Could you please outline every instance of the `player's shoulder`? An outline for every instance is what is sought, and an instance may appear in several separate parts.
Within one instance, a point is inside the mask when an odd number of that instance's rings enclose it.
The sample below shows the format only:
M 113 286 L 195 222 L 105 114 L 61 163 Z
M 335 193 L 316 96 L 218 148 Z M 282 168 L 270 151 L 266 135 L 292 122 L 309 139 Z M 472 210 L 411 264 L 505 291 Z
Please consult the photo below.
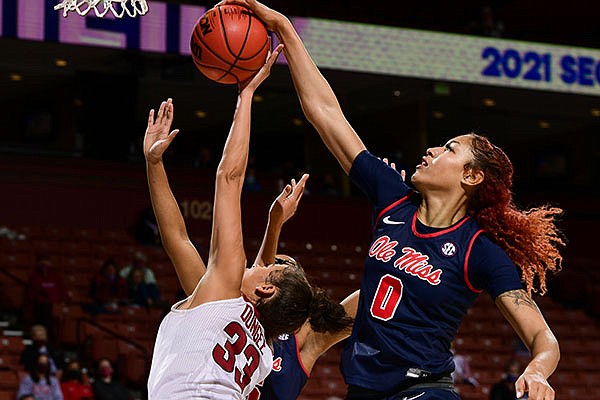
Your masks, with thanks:
M 489 233 L 481 229 L 477 225 L 477 237 L 475 238 L 474 245 L 482 249 L 488 249 L 496 251 L 498 250 L 502 250 L 500 246 L 490 237 Z
M 487 263 L 512 265 L 512 262 L 507 254 L 498 243 L 496 243 L 490 235 L 484 231 L 478 231 L 479 233 L 474 242 L 472 247 L 471 258 L 472 261 L 478 260 L 481 263 Z

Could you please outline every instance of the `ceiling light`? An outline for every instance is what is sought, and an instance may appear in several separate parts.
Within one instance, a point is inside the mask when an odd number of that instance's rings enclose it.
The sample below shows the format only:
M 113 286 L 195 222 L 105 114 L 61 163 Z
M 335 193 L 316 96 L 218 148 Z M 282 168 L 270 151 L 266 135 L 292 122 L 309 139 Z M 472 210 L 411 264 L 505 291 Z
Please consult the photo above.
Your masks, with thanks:
M 600 108 L 592 108 L 590 111 L 592 116 L 596 117 L 600 117 Z
M 402 95 L 400 94 L 402 94 L 400 90 L 397 90 L 393 91 L 393 96 L 398 97 Z
M 292 121 L 293 125 L 299 127 L 303 125 L 304 124 L 302 119 L 298 118 L 293 118 Z
M 253 101 L 257 103 L 260 103 L 264 101 L 264 97 L 260 95 L 256 95 L 253 97 Z
M 56 59 L 55 61 L 55 65 L 59 67 L 66 67 L 67 65 L 67 61 L 63 59 Z
M 10 80 L 13 81 L 21 81 L 23 79 L 22 75 L 15 73 L 11 73 L 10 76 Z
M 547 129 L 550 128 L 551 125 L 550 124 L 548 121 L 540 120 L 538 123 L 539 127 L 543 129 Z
M 433 113 L 433 117 L 436 119 L 443 119 L 444 117 L 444 113 L 439 111 L 434 111 Z
M 496 104 L 495 100 L 490 98 L 484 98 L 483 100 L 483 104 L 487 107 L 494 107 Z
M 194 113 L 196 117 L 202 119 L 207 117 L 207 113 L 205 111 L 201 110 L 198 110 Z

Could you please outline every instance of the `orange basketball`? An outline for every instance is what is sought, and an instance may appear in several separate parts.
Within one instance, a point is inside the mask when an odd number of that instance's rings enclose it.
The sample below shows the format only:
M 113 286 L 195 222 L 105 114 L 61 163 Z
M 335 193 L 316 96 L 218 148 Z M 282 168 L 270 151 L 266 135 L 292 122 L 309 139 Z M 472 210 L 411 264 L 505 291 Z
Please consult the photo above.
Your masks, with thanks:
M 197 69 L 210 79 L 216 82 L 226 84 L 236 84 L 247 79 L 257 72 L 264 65 L 269 49 L 269 39 L 266 27 L 248 8 L 237 5 L 221 5 L 208 10 L 196 23 L 190 40 L 192 58 Z

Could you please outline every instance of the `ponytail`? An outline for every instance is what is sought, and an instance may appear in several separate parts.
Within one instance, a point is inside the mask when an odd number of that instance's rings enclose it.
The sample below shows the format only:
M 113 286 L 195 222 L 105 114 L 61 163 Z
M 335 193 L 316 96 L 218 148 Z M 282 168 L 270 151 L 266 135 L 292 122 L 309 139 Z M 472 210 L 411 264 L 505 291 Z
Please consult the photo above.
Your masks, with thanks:
M 465 169 L 473 169 L 482 171 L 486 177 L 469 195 L 469 213 L 487 233 L 506 253 L 521 270 L 523 279 L 529 293 L 539 291 L 542 295 L 546 293 L 546 275 L 548 271 L 555 272 L 560 270 L 563 260 L 560 250 L 567 243 L 557 225 L 558 219 L 563 213 L 562 209 L 547 205 L 522 211 L 513 203 L 511 190 L 513 171 L 512 164 L 504 152 L 483 136 L 472 134 L 472 144 L 473 161 L 465 165 Z
M 344 308 L 340 303 L 336 302 L 329 297 L 323 289 L 314 286 L 313 291 L 313 296 L 310 307 L 309 314 L 309 321 L 313 330 L 316 332 L 336 333 L 349 328 L 353 323 L 353 318 L 347 315 Z

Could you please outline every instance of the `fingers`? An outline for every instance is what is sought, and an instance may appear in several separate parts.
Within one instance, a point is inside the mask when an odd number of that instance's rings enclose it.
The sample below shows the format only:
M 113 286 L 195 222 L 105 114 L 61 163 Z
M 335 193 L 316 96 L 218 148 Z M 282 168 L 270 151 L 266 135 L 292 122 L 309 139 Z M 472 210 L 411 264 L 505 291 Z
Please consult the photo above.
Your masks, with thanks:
M 298 182 L 298 184 L 302 184 L 304 185 L 309 177 L 309 176 L 310 175 L 305 173 Z
M 295 179 L 291 179 L 291 183 L 287 185 L 282 192 L 280 196 L 285 196 L 286 198 L 290 198 L 294 197 L 295 199 L 299 199 L 302 195 L 304 191 L 306 182 L 310 174 L 303 174 L 300 180 L 296 181 Z M 289 191 L 287 190 L 289 186 Z
M 275 62 L 279 56 L 284 47 L 284 45 L 283 44 L 279 44 L 271 53 L 267 59 L 265 65 L 270 69 Z
M 290 184 L 286 184 L 279 195 L 276 197 L 276 201 L 280 201 L 286 198 L 290 195 L 293 190 L 292 186 Z
M 175 129 L 169 133 L 168 138 L 171 143 L 175 138 L 179 132 L 179 129 Z
M 167 104 L 167 102 L 165 101 L 163 101 L 160 106 L 157 114 L 156 123 L 162 123 L 162 120 L 165 112 L 165 108 Z
M 152 124 L 162 125 L 169 124 L 172 122 L 174 115 L 174 110 L 172 102 L 172 98 L 168 98 L 167 100 L 162 102 L 157 113 L 155 122 L 153 121 L 154 113 L 154 109 L 150 110 L 149 121 L 149 126 Z
M 169 124 L 172 122 L 174 115 L 174 107 L 172 102 L 172 98 L 167 99 L 167 103 L 165 113 L 166 121 L 164 122 Z
M 148 122 L 148 127 L 152 126 L 154 122 L 154 114 L 155 110 L 153 109 L 151 109 L 149 113 Z
M 539 382 L 533 382 L 532 384 L 528 385 L 528 389 L 526 390 L 528 394 L 528 399 L 533 400 L 554 400 L 555 396 L 555 391 L 550 385 Z M 516 395 L 518 399 L 523 396 L 523 392 L 521 392 L 521 396 Z
M 522 377 L 520 377 L 515 383 L 515 390 L 517 399 L 522 397 L 524 394 L 526 390 L 526 383 L 524 378 Z
M 265 62 L 263 66 L 256 74 L 249 78 L 245 81 L 239 83 L 240 92 L 248 88 L 253 91 L 270 75 L 270 71 L 272 66 L 277 59 L 283 48 L 283 44 L 280 44 L 268 57 Z
M 306 182 L 309 176 L 308 174 L 303 174 L 303 175 L 296 185 L 294 192 L 291 194 L 295 196 L 295 197 L 298 201 L 302 196 L 303 195 L 305 188 Z
M 222 5 L 233 4 L 246 5 L 246 2 L 242 0 L 223 0 L 219 2 L 213 7 L 217 7 Z

